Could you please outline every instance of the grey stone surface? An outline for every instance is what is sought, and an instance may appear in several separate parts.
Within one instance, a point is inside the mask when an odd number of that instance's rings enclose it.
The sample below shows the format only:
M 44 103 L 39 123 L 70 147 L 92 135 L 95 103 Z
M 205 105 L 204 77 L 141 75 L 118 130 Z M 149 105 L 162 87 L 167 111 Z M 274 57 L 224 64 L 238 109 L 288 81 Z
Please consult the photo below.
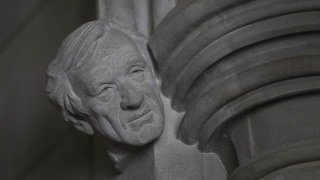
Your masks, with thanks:
M 1 86 L 0 101 L 0 180 L 29 179 L 64 179 L 64 177 L 72 177 L 76 179 L 81 179 L 74 171 L 77 169 L 81 170 L 84 178 L 91 178 L 90 168 L 91 164 L 91 141 L 90 137 L 84 135 L 69 127 L 68 124 L 64 123 L 60 114 L 51 104 L 44 93 L 45 79 L 44 75 L 46 71 L 48 64 L 54 57 L 61 42 L 73 29 L 85 22 L 94 18 L 94 4 L 90 2 L 82 0 L 27 1 L 23 2 L 18 0 L 0 1 L 1 26 L 1 36 L 4 35 L 2 32 L 8 30 L 10 34 L 10 41 L 7 41 L 3 47 L 1 43 L 0 56 L 0 82 Z M 39 2 L 42 4 L 40 8 L 35 8 Z M 70 164 L 65 162 L 70 160 Z M 4 22 L 2 18 L 7 19 Z
M 81 26 L 65 39 L 59 51 L 57 56 L 49 66 L 47 73 L 47 81 L 46 92 L 51 101 L 59 107 L 65 119 L 77 129 L 91 135 L 95 132 L 103 137 L 109 154 L 120 174 L 111 175 L 110 179 L 148 179 L 165 180 L 192 179 L 205 180 L 214 178 L 219 179 L 225 179 L 226 175 L 223 165 L 214 153 L 202 154 L 196 146 L 187 146 L 177 139 L 177 133 L 183 115 L 171 110 L 170 99 L 160 98 L 160 93 L 152 67 L 152 62 L 148 55 L 145 38 L 113 23 L 102 20 L 97 20 L 85 24 Z
M 13 1 L 9 0 L 3 0 L 0 4 L 1 19 L 0 20 L 3 24 L 0 30 L 0 48 L 4 48 L 6 45 L 14 36 L 24 24 L 28 23 L 29 18 L 33 16 L 46 2 L 42 0 L 17 0 Z
M 302 179 L 315 180 L 319 179 L 320 176 L 319 171 L 320 170 L 319 161 L 313 161 L 315 162 L 300 163 L 302 164 L 294 165 L 290 166 L 278 171 L 274 172 L 271 174 L 260 179 L 265 180 L 300 180 Z
M 49 66 L 47 73 L 47 82 L 46 91 L 48 96 L 53 102 L 59 106 L 65 119 L 82 132 L 89 134 L 97 133 L 105 137 L 107 141 L 112 141 L 112 146 L 109 151 L 111 157 L 116 163 L 117 169 L 122 169 L 127 164 L 121 161 L 126 161 L 128 154 L 134 146 L 141 146 L 149 143 L 155 140 L 162 134 L 164 125 L 163 112 L 163 108 L 151 65 L 152 62 L 146 53 L 146 43 L 144 38 L 138 35 L 119 27 L 115 24 L 109 23 L 102 20 L 87 23 L 81 26 L 65 39 L 55 59 Z
M 151 0 L 153 1 L 147 0 L 98 0 L 98 18 L 110 21 L 115 22 L 125 28 L 131 29 L 144 35 L 147 37 L 151 36 L 151 35 L 163 18 L 174 8 L 176 4 L 176 0 Z
M 272 0 L 268 1 L 258 0 L 254 1 L 246 0 L 191 0 L 187 1 L 178 1 L 177 5 L 159 25 L 152 36 L 150 42 L 150 46 L 156 61 L 158 69 L 158 76 L 161 80 L 161 89 L 165 96 L 172 100 L 172 108 L 180 112 L 185 112 L 182 123 L 178 131 L 179 138 L 186 144 L 197 145 L 202 152 L 216 152 L 223 162 L 229 175 L 229 179 L 258 179 L 276 171 L 279 173 L 271 177 L 283 179 L 295 176 L 303 179 L 313 178 L 318 175 L 316 171 L 301 167 L 297 164 L 318 160 L 318 141 L 319 135 L 317 131 L 320 126 L 317 113 L 318 109 L 319 75 L 320 71 L 319 60 L 320 2 L 315 0 Z M 297 170 L 290 175 L 282 168 L 295 165 Z M 253 114 L 258 115 L 252 119 Z M 282 99 L 285 103 L 279 103 Z
M 100 180 L 107 177 L 110 179 L 124 180 L 129 179 L 150 179 L 169 180 L 167 179 L 178 180 L 195 180 L 193 179 L 206 180 L 214 179 L 221 180 L 226 179 L 226 173 L 224 168 L 217 155 L 212 153 L 204 154 L 199 151 L 196 146 L 189 146 L 184 144 L 178 140 L 176 134 L 183 114 L 179 114 L 171 109 L 169 100 L 162 96 L 162 100 L 164 107 L 165 117 L 166 121 L 163 134 L 159 139 L 152 144 L 144 147 L 137 152 L 126 170 L 120 174 L 109 175 L 103 174 L 104 168 L 108 164 L 102 165 L 106 159 L 100 159 L 101 164 L 100 164 L 95 167 L 100 168 L 94 173 L 100 173 Z M 107 147 L 105 147 L 106 151 Z
M 3 86 L 0 96 L 0 179 L 73 179 L 118 180 L 137 179 L 174 180 L 178 179 L 203 180 L 213 179 L 250 180 L 262 179 L 271 180 L 319 179 L 320 139 L 319 129 L 320 53 L 320 0 L 314 0 L 101 0 L 97 1 L 97 18 L 112 21 L 120 25 L 98 21 L 82 26 L 66 39 L 56 59 L 49 67 L 47 90 L 48 95 L 62 110 L 64 118 L 79 130 L 88 134 L 96 133 L 101 136 L 86 136 L 67 126 L 59 115 L 48 103 L 43 92 L 45 68 L 62 38 L 89 17 L 87 13 L 89 2 L 79 1 L 50 1 L 28 0 L 5 1 L 0 3 L 0 11 L 3 27 L 0 31 L 0 81 Z M 149 48 L 147 53 L 147 41 L 149 37 Z

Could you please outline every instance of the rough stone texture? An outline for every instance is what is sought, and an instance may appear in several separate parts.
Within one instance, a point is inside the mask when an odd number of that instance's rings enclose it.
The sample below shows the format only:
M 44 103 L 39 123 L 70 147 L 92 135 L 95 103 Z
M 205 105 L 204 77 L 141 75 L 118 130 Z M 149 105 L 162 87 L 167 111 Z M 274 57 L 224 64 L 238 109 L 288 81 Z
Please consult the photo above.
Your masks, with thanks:
M 162 81 L 161 87 L 163 94 L 171 99 L 174 110 L 186 112 L 179 130 L 179 138 L 187 144 L 198 144 L 199 149 L 204 152 L 216 152 L 224 163 L 231 179 L 258 179 L 275 171 L 286 173 L 280 169 L 286 166 L 318 160 L 318 131 L 320 125 L 317 121 L 317 93 L 319 89 L 320 15 L 320 2 L 315 0 L 270 0 L 266 1 L 260 0 L 253 1 L 247 0 L 191 0 L 186 2 L 179 1 L 177 5 L 159 25 L 151 38 L 150 45 L 158 66 L 158 76 Z M 317 172 L 302 167 L 295 173 L 298 177 L 315 177 Z M 277 103 L 284 99 L 288 100 L 279 107 Z M 289 178 L 293 176 L 283 174 L 282 178 Z M 251 112 L 257 116 L 251 118 Z M 255 107 L 261 107 L 260 111 Z M 310 176 L 310 172 L 316 173 Z
M 192 180 L 220 179 L 243 180 L 260 179 L 273 180 L 320 179 L 319 166 L 320 153 L 319 128 L 320 53 L 320 0 L 314 0 L 146 0 L 99 0 L 97 13 L 100 19 L 109 19 L 151 38 L 150 49 L 156 63 L 157 76 L 163 93 L 170 101 L 163 97 L 165 121 L 164 132 L 159 134 L 148 144 L 134 150 L 129 158 L 122 162 L 123 173 L 116 173 L 107 157 L 109 151 L 127 154 L 120 149 L 110 147 L 111 142 L 105 142 L 105 138 L 84 136 L 68 127 L 57 113 L 51 109 L 43 94 L 44 79 L 43 75 L 49 59 L 53 58 L 54 51 L 63 37 L 88 17 L 85 13 L 87 3 L 80 1 L 47 1 L 29 0 L 25 2 L 15 0 L 19 5 L 11 12 L 15 4 L 8 1 L 1 2 L 0 10 L 4 28 L 0 29 L 0 55 L 1 63 L 0 79 L 4 93 L 0 94 L 0 128 L 0 179 L 118 179 L 188 179 Z M 90 134 L 94 131 L 84 122 L 79 122 L 69 119 L 75 127 Z M 140 102 L 139 95 L 125 102 Z M 171 106 L 176 110 L 183 113 L 172 112 Z M 130 94 L 130 88 L 124 88 Z M 78 88 L 84 87 L 78 83 Z M 182 141 L 177 139 L 177 133 Z M 118 107 L 125 107 L 124 103 Z
M 151 0 L 153 1 L 147 0 L 98 0 L 98 18 L 103 19 L 114 22 L 124 27 L 131 29 L 144 35 L 148 37 L 152 34 L 154 30 L 165 16 L 169 13 L 171 9 L 175 7 L 176 3 L 176 0 Z
M 169 100 L 160 99 L 160 94 L 152 68 L 151 60 L 148 55 L 145 38 L 113 23 L 102 20 L 98 20 L 86 23 L 78 28 L 65 39 L 56 57 L 48 67 L 46 92 L 51 101 L 59 107 L 66 121 L 70 123 L 77 129 L 87 134 L 99 134 L 106 142 L 109 154 L 120 174 L 116 175 L 112 179 L 153 179 L 158 180 L 197 179 L 201 180 L 210 179 L 215 176 L 209 170 L 215 168 L 221 169 L 216 176 L 220 178 L 225 176 L 224 169 L 216 154 L 202 154 L 196 146 L 187 146 L 177 139 L 177 129 L 180 123 L 181 117 L 170 108 Z
M 151 64 L 152 63 L 147 53 L 144 38 L 115 24 L 100 20 L 86 23 L 79 27 L 65 39 L 56 57 L 48 67 L 47 78 L 46 92 L 51 101 L 59 107 L 66 121 L 70 123 L 79 130 L 90 135 L 96 133 L 101 135 L 107 139 L 119 144 L 119 145 L 140 146 L 147 144 L 155 140 L 162 134 L 164 125 L 163 114 L 163 107 L 160 98 L 160 93 L 156 85 Z M 117 156 L 122 156 L 118 149 L 112 153 L 111 157 L 118 161 Z
M 218 180 L 226 180 L 226 172 L 219 158 L 213 153 L 201 153 L 196 146 L 192 146 L 186 145 L 177 139 L 176 135 L 178 126 L 179 126 L 182 114 L 180 114 L 170 109 L 170 101 L 162 96 L 162 102 L 164 103 L 165 111 L 165 117 L 166 121 L 164 133 L 162 135 L 159 139 L 149 146 L 143 148 L 135 155 L 135 159 L 130 162 L 130 166 L 122 173 L 109 178 L 117 180 L 138 179 L 171 180 L 209 180 L 213 179 Z

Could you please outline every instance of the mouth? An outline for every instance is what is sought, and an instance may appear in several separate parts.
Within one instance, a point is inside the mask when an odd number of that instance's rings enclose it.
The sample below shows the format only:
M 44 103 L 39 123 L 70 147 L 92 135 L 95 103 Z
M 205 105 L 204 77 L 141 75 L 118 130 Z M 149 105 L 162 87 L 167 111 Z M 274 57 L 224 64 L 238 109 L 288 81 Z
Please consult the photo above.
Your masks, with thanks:
M 141 116 L 133 118 L 132 120 L 128 121 L 127 126 L 134 131 L 139 131 L 144 125 L 152 123 L 153 119 L 153 113 L 154 112 L 150 111 L 146 113 L 143 113 Z

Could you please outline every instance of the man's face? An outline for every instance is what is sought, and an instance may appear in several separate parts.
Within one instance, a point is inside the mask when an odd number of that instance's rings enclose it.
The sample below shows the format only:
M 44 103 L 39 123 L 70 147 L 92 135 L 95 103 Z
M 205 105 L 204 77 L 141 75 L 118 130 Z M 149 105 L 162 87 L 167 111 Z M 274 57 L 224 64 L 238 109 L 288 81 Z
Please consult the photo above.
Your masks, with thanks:
M 75 71 L 72 72 L 69 77 L 74 90 L 82 100 L 84 105 L 89 111 L 91 124 L 96 131 L 103 136 L 121 143 L 133 145 L 143 145 L 157 138 L 162 134 L 164 125 L 163 114 L 163 108 L 153 74 L 147 65 L 144 58 L 130 39 L 124 35 L 118 35 L 116 41 L 112 46 L 102 43 L 97 48 L 97 52 L 106 51 L 109 53 L 99 53 L 105 55 L 98 55 Z

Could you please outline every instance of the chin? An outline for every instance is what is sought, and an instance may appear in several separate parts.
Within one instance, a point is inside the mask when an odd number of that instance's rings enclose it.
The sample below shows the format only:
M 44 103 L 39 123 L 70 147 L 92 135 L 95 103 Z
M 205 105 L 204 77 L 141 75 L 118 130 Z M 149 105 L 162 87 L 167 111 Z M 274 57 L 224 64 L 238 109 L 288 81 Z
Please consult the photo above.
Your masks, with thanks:
M 141 128 L 142 129 L 138 132 L 133 132 L 127 133 L 132 135 L 126 137 L 128 137 L 128 139 L 126 141 L 126 143 L 131 145 L 134 146 L 142 146 L 152 142 L 159 138 L 162 134 L 164 128 L 163 123 L 158 124 L 154 124 L 148 124 Z
M 139 137 L 141 144 L 146 144 L 151 142 L 157 139 L 161 136 L 163 131 L 163 127 L 158 127 L 160 126 L 156 127 L 151 125 L 147 125 L 147 126 L 143 128 L 143 130 L 139 135 Z

